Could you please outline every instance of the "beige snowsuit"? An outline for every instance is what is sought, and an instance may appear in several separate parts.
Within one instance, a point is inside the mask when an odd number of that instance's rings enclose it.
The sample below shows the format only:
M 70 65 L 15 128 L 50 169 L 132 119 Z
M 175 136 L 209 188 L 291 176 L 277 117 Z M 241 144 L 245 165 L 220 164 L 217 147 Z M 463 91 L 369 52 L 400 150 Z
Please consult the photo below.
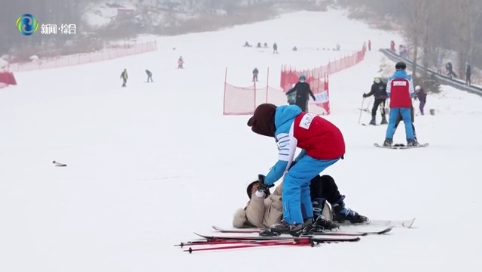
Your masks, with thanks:
M 268 198 L 257 197 L 254 193 L 244 209 L 239 209 L 235 212 L 233 220 L 233 227 L 238 228 L 268 228 L 277 223 L 281 222 L 283 215 L 283 209 L 281 197 L 282 193 L 282 183 L 280 183 L 272 194 Z M 322 213 L 325 219 L 332 220 L 332 213 L 330 205 L 327 202 L 324 206 Z
M 266 198 L 262 197 L 257 197 L 254 193 L 252 196 L 246 207 L 243 209 L 239 209 L 235 212 L 233 222 L 233 227 L 238 228 L 260 228 L 264 227 L 268 228 L 274 224 L 279 223 L 283 217 L 281 196 L 282 184 L 280 184 L 270 196 Z

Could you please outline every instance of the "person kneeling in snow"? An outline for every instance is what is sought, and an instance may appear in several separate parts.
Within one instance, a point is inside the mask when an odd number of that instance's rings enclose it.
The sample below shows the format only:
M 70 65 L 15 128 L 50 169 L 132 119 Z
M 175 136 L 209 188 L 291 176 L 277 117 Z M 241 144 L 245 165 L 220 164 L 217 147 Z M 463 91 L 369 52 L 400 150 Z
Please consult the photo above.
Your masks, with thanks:
M 345 196 L 340 194 L 337 185 L 332 177 L 328 175 L 317 175 L 311 181 L 310 187 L 313 206 L 313 212 L 315 219 L 313 224 L 304 228 L 303 232 L 306 233 L 317 231 L 330 230 L 340 227 L 332 221 L 339 223 L 352 223 L 354 224 L 368 222 L 367 218 L 350 209 L 346 208 L 344 202 Z M 260 182 L 257 180 L 248 184 L 247 189 L 247 194 L 250 199 L 245 208 L 240 208 L 235 212 L 233 220 L 233 227 L 238 228 L 268 228 L 281 222 L 283 217 L 283 210 L 281 198 L 282 190 L 282 184 L 278 185 L 272 194 L 265 186 L 260 186 Z

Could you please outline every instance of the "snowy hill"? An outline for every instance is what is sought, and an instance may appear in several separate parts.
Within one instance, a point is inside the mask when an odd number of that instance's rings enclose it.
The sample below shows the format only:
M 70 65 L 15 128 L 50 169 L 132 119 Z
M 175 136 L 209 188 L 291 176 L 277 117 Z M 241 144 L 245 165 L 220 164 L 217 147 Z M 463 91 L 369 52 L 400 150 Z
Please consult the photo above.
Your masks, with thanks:
M 427 108 L 435 109 L 435 116 L 417 116 L 415 122 L 420 142 L 430 142 L 429 148 L 410 150 L 375 149 L 372 143 L 384 140 L 385 126 L 367 127 L 357 124 L 362 93 L 367 91 L 379 69 L 381 56 L 376 50 L 397 37 L 393 34 L 371 29 L 364 24 L 346 19 L 339 11 L 325 13 L 301 12 L 287 15 L 275 20 L 221 31 L 157 39 L 162 48 L 157 52 L 88 65 L 16 74 L 19 85 L 0 92 L 1 151 L 0 164 L 0 257 L 0 271 L 17 272 L 31 271 L 74 272 L 191 271 L 197 269 L 222 272 L 314 270 L 348 272 L 479 271 L 482 262 L 478 256 L 482 243 L 477 237 L 482 223 L 474 214 L 481 209 L 479 159 L 482 148 L 481 107 L 482 101 L 479 97 L 445 87 L 442 94 L 428 96 Z M 359 65 L 330 76 L 332 115 L 327 117 L 341 128 L 345 136 L 347 151 L 345 159 L 324 172 L 334 176 L 349 207 L 373 219 L 417 219 L 414 229 L 395 229 L 389 236 L 363 237 L 360 242 L 323 245 L 319 247 L 275 247 L 238 250 L 188 255 L 172 245 L 197 238 L 191 232 L 211 233 L 211 225 L 230 226 L 234 211 L 247 203 L 246 183 L 267 172 L 277 159 L 276 146 L 272 139 L 254 135 L 246 125 L 249 116 L 221 116 L 225 66 L 235 68 L 232 81 L 249 84 L 249 76 L 254 66 L 271 68 L 273 82 L 278 82 L 280 64 L 291 64 L 301 68 L 312 68 L 315 63 L 323 64 L 335 56 L 329 51 L 300 51 L 302 58 L 286 51 L 294 45 L 312 47 L 339 43 L 346 51 L 355 50 L 370 38 L 374 48 Z M 280 55 L 264 53 L 240 47 L 246 39 L 280 44 Z M 120 73 L 125 68 L 130 73 L 127 88 L 121 88 Z M 177 59 L 181 54 L 185 60 L 185 70 L 175 69 Z M 154 83 L 146 83 L 145 68 L 153 72 Z M 398 128 L 396 141 L 404 142 L 404 128 Z M 53 160 L 63 163 L 68 167 L 54 167 Z

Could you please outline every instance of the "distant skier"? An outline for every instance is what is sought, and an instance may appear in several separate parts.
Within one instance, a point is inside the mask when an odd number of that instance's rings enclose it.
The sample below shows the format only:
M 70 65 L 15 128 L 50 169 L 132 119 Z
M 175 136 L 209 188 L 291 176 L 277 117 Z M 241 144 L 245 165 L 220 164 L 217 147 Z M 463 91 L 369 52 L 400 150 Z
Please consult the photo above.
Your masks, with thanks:
M 371 47 L 372 43 L 371 45 L 371 40 L 368 40 L 368 50 L 371 51 Z
M 147 75 L 147 82 L 153 82 L 152 76 L 152 72 L 148 70 L 145 71 Z
M 287 92 L 286 95 L 289 96 L 296 92 L 296 99 L 295 104 L 299 107 L 300 107 L 303 112 L 308 112 L 308 107 L 309 95 L 315 101 L 316 99 L 311 89 L 309 84 L 306 81 L 306 77 L 303 73 L 299 78 L 299 82 L 296 83 L 294 87 Z
M 465 71 L 466 79 L 466 84 L 467 86 L 471 86 L 471 66 L 467 61 L 466 63 L 466 67 Z
M 126 85 L 128 78 L 128 74 L 126 69 L 125 68 L 123 72 L 122 72 L 120 77 L 123 81 L 122 87 L 126 87 Z
M 426 103 L 426 99 L 427 95 L 421 87 L 417 85 L 415 88 L 416 95 L 414 96 L 415 100 L 419 99 L 419 108 L 421 115 L 424 115 L 424 108 Z
M 176 68 L 180 69 L 184 69 L 183 68 L 184 61 L 182 56 L 180 56 L 178 60 L 178 67 Z
M 277 51 L 278 47 L 276 43 L 274 43 L 273 46 L 273 54 L 278 54 L 278 49 Z
M 252 70 L 252 76 L 253 74 L 252 80 L 253 82 L 257 82 L 258 80 L 258 76 L 259 72 L 258 68 L 254 68 L 253 72 Z
M 447 74 L 447 75 L 451 80 L 454 76 L 454 78 L 457 78 L 457 76 L 455 72 L 453 70 L 453 66 L 451 62 L 447 62 L 445 66 Z
M 376 125 L 376 115 L 378 108 L 382 108 L 380 110 L 382 118 L 381 123 L 382 124 L 388 124 L 387 119 L 386 121 L 385 105 L 387 97 L 387 85 L 382 81 L 380 77 L 375 77 L 373 83 L 371 87 L 371 91 L 367 94 L 363 94 L 363 98 L 365 98 L 369 97 L 373 95 L 375 99 L 372 110 L 372 118 L 370 122 L 370 125 Z
M 393 136 L 395 132 L 395 126 L 398 115 L 401 115 L 405 125 L 407 144 L 409 146 L 414 146 L 418 145 L 414 138 L 414 134 L 412 124 L 411 112 L 410 112 L 412 105 L 412 98 L 415 94 L 412 78 L 406 74 L 406 64 L 403 62 L 398 62 L 395 67 L 396 71 L 387 84 L 387 94 L 390 99 L 390 110 L 388 128 L 387 128 L 385 140 L 383 144 L 385 146 L 391 146 L 393 143 Z

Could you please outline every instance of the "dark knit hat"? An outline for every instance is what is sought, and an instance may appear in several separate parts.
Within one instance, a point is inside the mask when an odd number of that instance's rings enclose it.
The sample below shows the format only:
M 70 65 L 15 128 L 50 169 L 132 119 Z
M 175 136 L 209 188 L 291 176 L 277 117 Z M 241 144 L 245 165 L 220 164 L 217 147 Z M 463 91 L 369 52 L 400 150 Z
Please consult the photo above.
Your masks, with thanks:
M 402 62 L 397 62 L 395 66 L 396 70 L 405 70 L 406 68 L 406 63 Z
M 260 105 L 256 108 L 254 113 L 252 117 L 248 121 L 247 125 L 251 128 L 252 131 L 258 134 L 270 137 L 274 137 L 276 129 L 275 124 L 275 114 L 277 107 L 277 105 L 266 103 Z

